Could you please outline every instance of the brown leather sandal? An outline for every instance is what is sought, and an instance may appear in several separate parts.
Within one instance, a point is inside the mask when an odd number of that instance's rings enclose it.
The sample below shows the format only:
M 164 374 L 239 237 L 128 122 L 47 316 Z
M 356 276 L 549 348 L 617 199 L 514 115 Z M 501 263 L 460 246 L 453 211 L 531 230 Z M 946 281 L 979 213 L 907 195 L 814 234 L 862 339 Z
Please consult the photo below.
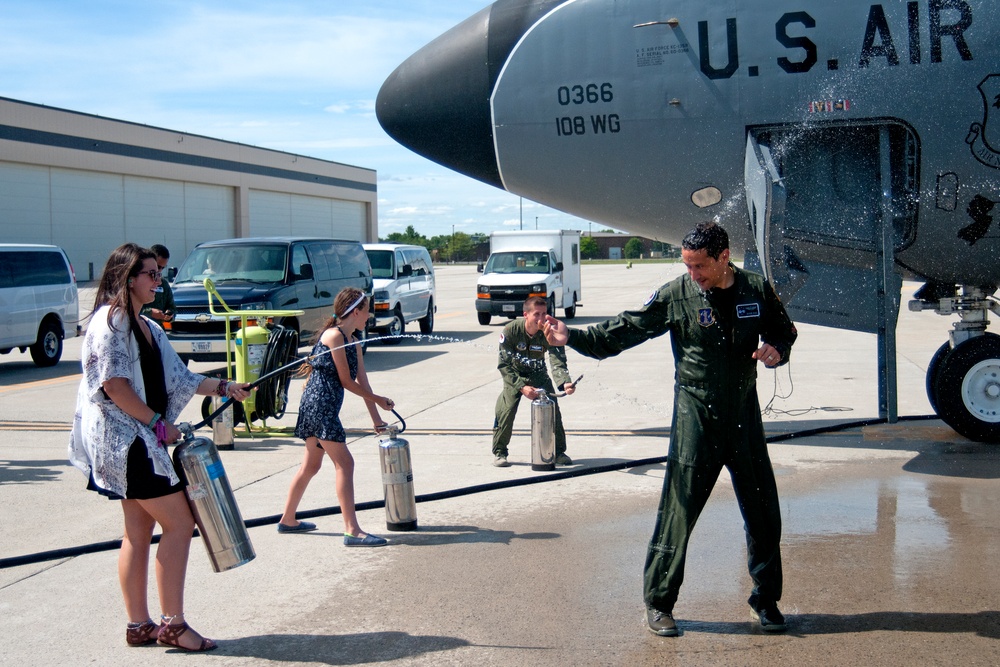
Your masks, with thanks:
M 178 640 L 185 632 L 191 629 L 185 621 L 180 624 L 170 624 L 165 622 L 160 627 L 157 636 L 157 643 L 163 646 L 174 647 L 187 652 L 200 652 L 209 651 L 217 648 L 217 644 L 213 640 L 202 637 L 200 646 L 196 648 L 189 648 L 180 644 Z
M 160 626 L 155 623 L 150 619 L 137 624 L 129 623 L 126 630 L 126 641 L 129 646 L 139 646 L 148 645 L 157 641 L 157 636 Z

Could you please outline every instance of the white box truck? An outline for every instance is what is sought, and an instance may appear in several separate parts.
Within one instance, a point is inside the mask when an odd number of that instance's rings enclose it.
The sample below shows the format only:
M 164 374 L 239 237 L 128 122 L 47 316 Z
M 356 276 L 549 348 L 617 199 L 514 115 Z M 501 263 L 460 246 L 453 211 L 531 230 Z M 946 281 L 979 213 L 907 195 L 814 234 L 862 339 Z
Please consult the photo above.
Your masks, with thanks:
M 566 319 L 573 319 L 582 297 L 580 250 L 580 232 L 576 230 L 496 231 L 490 235 L 491 253 L 478 281 L 476 307 L 479 323 L 488 326 L 492 316 L 505 316 L 511 319 L 521 316 L 524 301 L 531 296 L 540 296 L 547 300 L 549 313 L 555 315 L 557 308 L 564 309 Z

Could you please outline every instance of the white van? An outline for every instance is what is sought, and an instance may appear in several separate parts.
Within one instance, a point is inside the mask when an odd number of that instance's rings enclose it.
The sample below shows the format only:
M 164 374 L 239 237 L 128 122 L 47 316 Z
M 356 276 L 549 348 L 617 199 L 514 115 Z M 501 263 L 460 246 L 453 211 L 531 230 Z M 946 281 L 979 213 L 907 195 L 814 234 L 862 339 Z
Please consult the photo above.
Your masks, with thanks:
M 72 267 L 64 251 L 54 245 L 0 244 L 0 354 L 6 354 L 17 347 L 22 352 L 28 349 L 35 364 L 41 367 L 53 366 L 60 360 L 67 328 L 71 337 L 79 334 L 79 308 L 77 284 Z
M 422 334 L 432 333 L 434 324 L 434 314 L 436 310 L 435 279 L 431 258 L 426 248 L 415 245 L 389 244 L 363 244 L 371 266 L 373 282 L 373 295 L 375 323 L 374 328 L 390 336 L 401 336 L 405 330 L 405 324 L 417 320 Z M 397 337 L 384 339 L 384 344 L 397 344 L 401 339 Z

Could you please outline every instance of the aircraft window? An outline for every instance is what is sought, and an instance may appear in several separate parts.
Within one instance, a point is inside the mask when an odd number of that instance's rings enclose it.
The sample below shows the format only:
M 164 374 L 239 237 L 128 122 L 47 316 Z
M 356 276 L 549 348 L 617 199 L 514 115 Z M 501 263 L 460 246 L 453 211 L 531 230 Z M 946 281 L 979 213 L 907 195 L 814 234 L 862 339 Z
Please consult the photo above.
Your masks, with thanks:
M 700 208 L 706 208 L 719 203 L 722 199 L 722 194 L 720 190 L 714 186 L 710 186 L 699 190 L 693 193 L 691 197 L 693 203 Z

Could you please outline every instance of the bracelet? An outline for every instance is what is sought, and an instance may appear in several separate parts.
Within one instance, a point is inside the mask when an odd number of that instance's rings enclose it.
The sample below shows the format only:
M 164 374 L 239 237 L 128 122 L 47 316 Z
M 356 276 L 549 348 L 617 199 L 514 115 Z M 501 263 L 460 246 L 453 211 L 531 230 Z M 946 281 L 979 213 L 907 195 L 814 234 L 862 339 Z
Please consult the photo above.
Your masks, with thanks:
M 154 430 L 157 422 L 162 419 L 162 415 L 159 413 L 154 413 L 154 415 L 148 423 L 148 427 Z
M 221 379 L 215 391 L 216 395 L 224 398 L 228 396 L 229 380 Z

